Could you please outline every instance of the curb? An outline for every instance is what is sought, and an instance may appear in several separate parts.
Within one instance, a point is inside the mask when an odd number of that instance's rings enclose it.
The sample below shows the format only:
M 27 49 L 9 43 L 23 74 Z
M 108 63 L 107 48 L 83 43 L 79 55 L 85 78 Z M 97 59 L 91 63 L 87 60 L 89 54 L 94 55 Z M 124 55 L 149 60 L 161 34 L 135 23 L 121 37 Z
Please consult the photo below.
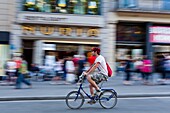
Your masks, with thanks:
M 32 100 L 64 100 L 66 96 L 55 96 L 57 97 L 53 96 L 46 96 L 42 97 L 4 97 L 2 98 L 1 96 L 0 101 L 17 101 Z M 170 97 L 170 94 L 128 94 L 126 95 L 118 95 L 118 98 L 133 98 L 148 97 Z

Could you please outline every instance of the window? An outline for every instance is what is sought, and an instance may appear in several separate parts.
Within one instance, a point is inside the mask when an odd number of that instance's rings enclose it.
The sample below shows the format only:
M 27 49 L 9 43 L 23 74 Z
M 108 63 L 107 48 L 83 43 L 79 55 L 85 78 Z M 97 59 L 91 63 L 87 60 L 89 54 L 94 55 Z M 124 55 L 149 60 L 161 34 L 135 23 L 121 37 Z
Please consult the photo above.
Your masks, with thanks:
M 59 13 L 76 14 L 82 14 L 99 15 L 100 13 L 100 0 L 25 0 L 24 4 L 22 5 L 24 6 L 23 10 L 26 11 L 43 12 L 55 13 Z
M 119 3 L 120 8 L 133 8 L 137 7 L 137 0 L 120 0 Z
M 170 1 L 168 0 L 163 0 L 163 8 L 162 6 L 163 10 L 170 10 L 170 6 L 169 8 L 170 4 Z
M 121 41 L 134 42 L 144 42 L 145 40 L 145 26 L 140 24 L 139 25 L 135 24 L 125 24 L 121 23 L 123 24 L 118 24 L 117 33 L 117 41 Z

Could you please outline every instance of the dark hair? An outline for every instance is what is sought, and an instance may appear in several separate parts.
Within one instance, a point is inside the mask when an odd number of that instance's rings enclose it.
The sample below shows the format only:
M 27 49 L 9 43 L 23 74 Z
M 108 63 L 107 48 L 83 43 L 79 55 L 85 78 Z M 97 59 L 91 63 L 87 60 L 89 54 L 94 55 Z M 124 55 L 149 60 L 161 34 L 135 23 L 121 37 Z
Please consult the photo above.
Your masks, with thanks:
M 24 61 L 25 59 L 24 55 L 21 55 L 20 58 L 22 58 Z
M 93 50 L 92 51 L 96 52 L 97 50 L 97 54 L 100 55 L 100 48 L 96 47 L 95 47 L 91 49 Z

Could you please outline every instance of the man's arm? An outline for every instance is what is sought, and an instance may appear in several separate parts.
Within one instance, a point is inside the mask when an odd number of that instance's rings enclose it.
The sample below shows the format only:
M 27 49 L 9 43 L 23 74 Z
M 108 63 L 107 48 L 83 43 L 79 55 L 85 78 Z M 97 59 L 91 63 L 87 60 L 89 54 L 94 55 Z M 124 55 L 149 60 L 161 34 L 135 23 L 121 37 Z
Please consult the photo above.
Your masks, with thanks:
M 87 71 L 86 72 L 85 74 L 88 75 L 94 71 L 99 65 L 101 63 L 98 62 L 96 63 Z

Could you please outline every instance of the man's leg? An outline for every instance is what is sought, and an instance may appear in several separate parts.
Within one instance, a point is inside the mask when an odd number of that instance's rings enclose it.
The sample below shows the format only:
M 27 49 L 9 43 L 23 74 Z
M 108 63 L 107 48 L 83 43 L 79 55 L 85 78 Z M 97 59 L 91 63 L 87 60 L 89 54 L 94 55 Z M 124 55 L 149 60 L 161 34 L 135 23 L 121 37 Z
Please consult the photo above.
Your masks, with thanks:
M 94 88 L 91 84 L 89 85 L 91 96 L 94 96 L 94 89 L 92 88 Z
M 22 76 L 19 72 L 18 75 L 16 82 L 16 89 L 22 88 L 21 87 L 21 83 L 22 79 L 21 75 Z
M 93 87 L 97 90 L 99 90 L 99 89 L 98 85 L 95 83 L 96 82 L 92 80 L 90 75 L 88 75 L 87 78 L 88 82 L 92 85 L 89 87 Z

